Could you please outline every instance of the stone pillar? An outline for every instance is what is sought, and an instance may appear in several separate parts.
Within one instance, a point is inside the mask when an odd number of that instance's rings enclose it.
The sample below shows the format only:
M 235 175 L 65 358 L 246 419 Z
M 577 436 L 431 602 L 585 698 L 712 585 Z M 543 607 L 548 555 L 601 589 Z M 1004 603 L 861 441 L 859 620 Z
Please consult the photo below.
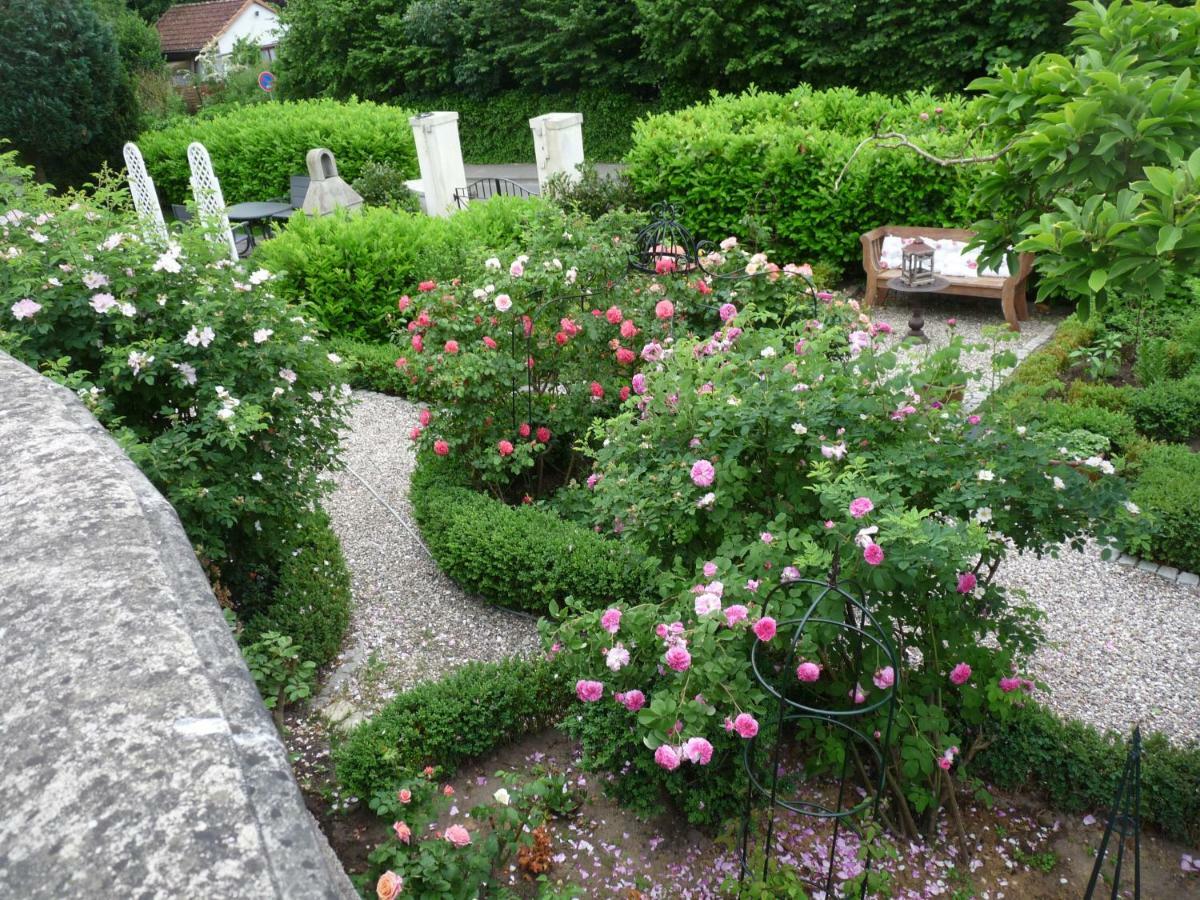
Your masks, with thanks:
M 578 168 L 584 161 L 582 126 L 583 117 L 581 113 L 548 113 L 529 120 L 534 140 L 539 185 L 544 192 L 547 179 L 552 175 L 561 172 L 565 173 L 572 182 L 580 177 Z
M 467 183 L 458 132 L 458 116 L 456 112 L 440 111 L 421 114 L 410 118 L 421 176 L 420 189 L 425 210 L 429 215 L 447 217 L 458 208 L 455 198 L 456 190 L 465 195 Z

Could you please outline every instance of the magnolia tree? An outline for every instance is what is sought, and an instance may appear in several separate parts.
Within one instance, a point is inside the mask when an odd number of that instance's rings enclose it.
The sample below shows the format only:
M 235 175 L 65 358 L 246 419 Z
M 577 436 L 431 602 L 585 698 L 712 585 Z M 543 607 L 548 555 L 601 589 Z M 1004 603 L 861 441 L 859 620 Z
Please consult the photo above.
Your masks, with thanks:
M 932 825 L 988 736 L 988 725 L 1036 689 L 1025 666 L 1040 637 L 1037 611 L 995 579 L 1010 548 L 1041 554 L 1134 527 L 1138 519 L 1106 459 L 1067 460 L 1027 429 L 964 411 L 957 402 L 959 340 L 918 371 L 882 345 L 886 326 L 872 324 L 851 304 L 834 300 L 818 319 L 783 327 L 757 322 L 753 309 L 736 310 L 711 338 L 678 341 L 630 382 L 633 393 L 616 416 L 594 426 L 594 469 L 566 508 L 587 511 L 598 530 L 619 533 L 661 561 L 663 601 L 594 611 L 563 609 L 557 626 L 544 623 L 546 642 L 573 670 L 580 705 L 565 727 L 583 740 L 586 764 L 609 771 L 621 798 L 651 809 L 661 786 L 698 822 L 720 820 L 741 803 L 742 745 L 774 723 L 775 702 L 751 672 L 751 650 L 775 691 L 810 707 L 846 711 L 871 707 L 885 689 L 896 689 L 899 703 L 885 760 L 890 799 L 884 811 L 895 831 L 912 836 Z M 885 629 L 898 655 L 899 668 L 874 644 L 857 661 L 837 628 L 796 628 L 814 600 L 813 588 L 801 579 L 835 583 L 861 599 Z M 870 785 L 872 749 L 843 741 L 844 731 L 810 720 L 797 725 L 798 769 L 788 774 L 802 778 L 837 772 L 848 753 L 850 773 Z M 862 731 L 878 748 L 887 737 L 886 708 L 867 713 Z M 813 612 L 823 619 L 846 621 L 847 606 L 832 593 Z

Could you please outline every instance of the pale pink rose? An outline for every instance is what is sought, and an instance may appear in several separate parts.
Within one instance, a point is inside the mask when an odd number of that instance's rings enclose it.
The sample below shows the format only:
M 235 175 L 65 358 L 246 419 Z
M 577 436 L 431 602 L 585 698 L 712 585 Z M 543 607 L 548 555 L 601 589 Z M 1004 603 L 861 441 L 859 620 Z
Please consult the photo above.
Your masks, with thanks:
M 724 610 L 726 619 L 728 626 L 732 627 L 735 623 L 745 620 L 748 615 L 748 610 L 746 606 L 739 604 L 734 604 Z
M 397 839 L 406 844 L 410 843 L 411 835 L 411 829 L 404 821 L 398 821 L 393 824 L 393 829 L 396 835 Z
M 668 745 L 664 744 L 658 747 L 655 752 L 654 757 L 657 764 L 668 771 L 673 771 L 679 767 L 681 760 L 679 752 Z
M 713 747 L 709 741 L 701 737 L 692 737 L 683 743 L 681 748 L 682 756 L 691 763 L 702 765 L 707 765 L 711 759 L 713 752 Z
M 624 693 L 623 694 L 620 701 L 630 712 L 637 712 L 644 706 L 646 701 L 645 696 L 642 691 L 635 689 Z
M 715 479 L 715 469 L 711 462 L 705 459 L 702 459 L 695 462 L 692 467 L 690 472 L 691 478 L 694 484 L 701 487 L 707 487 L 711 485 Z
M 819 679 L 822 667 L 818 664 L 810 661 L 803 661 L 797 668 L 796 673 L 798 680 L 808 683 L 816 682 Z
M 581 679 L 576 683 L 576 693 L 579 700 L 586 702 L 594 702 L 599 700 L 603 695 L 604 687 L 601 682 Z
M 679 645 L 674 645 L 665 653 L 665 660 L 671 669 L 677 671 L 685 671 L 690 667 L 691 661 L 691 657 L 686 647 Z
M 695 604 L 695 611 L 697 616 L 704 616 L 721 610 L 721 598 L 712 593 L 702 593 L 696 597 Z
M 630 652 L 620 644 L 608 650 L 606 657 L 606 665 L 611 671 L 616 672 L 625 666 L 630 662 Z
M 465 847 L 471 843 L 471 837 L 469 831 L 461 825 L 454 824 L 448 827 L 445 833 L 445 839 L 457 848 Z
M 859 497 L 850 502 L 849 511 L 852 517 L 859 519 L 871 512 L 875 508 L 873 503 L 868 497 Z
M 741 713 L 734 720 L 733 725 L 733 729 L 741 738 L 748 739 L 755 737 L 759 730 L 759 724 L 755 718 L 748 713 Z
M 401 803 L 406 805 L 411 802 L 412 796 L 411 790 L 407 789 L 402 789 L 397 793 L 397 798 Z
M 878 689 L 885 689 L 894 685 L 895 681 L 895 675 L 893 667 L 887 666 L 876 671 L 873 677 L 873 682 Z
M 866 695 L 859 683 L 856 683 L 854 689 L 850 691 L 848 695 L 856 705 L 860 705 L 866 701 Z
M 610 634 L 614 634 L 618 631 L 622 615 L 621 610 L 614 608 L 609 608 L 602 616 L 600 621 L 602 628 Z
M 718 570 L 716 564 L 710 561 L 708 561 L 703 564 L 702 570 L 705 577 L 710 578 L 716 575 Z

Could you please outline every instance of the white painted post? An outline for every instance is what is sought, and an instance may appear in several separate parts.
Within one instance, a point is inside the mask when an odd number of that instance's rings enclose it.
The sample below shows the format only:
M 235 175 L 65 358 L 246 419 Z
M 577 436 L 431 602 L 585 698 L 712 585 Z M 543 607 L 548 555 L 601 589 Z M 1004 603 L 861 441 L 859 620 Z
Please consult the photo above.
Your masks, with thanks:
M 227 244 L 233 261 L 238 262 L 238 252 L 226 211 L 226 207 L 218 180 L 213 169 L 207 149 L 200 142 L 193 142 L 188 147 L 187 152 L 191 174 L 191 184 L 202 224 L 206 227 L 216 229 L 213 240 L 224 240 Z
M 166 245 L 168 241 L 168 233 L 154 184 L 147 170 L 140 150 L 134 142 L 126 142 L 123 148 L 123 155 L 126 162 L 128 180 L 132 199 L 142 225 L 143 236 L 145 240 Z
M 583 117 L 581 113 L 548 113 L 528 120 L 533 134 L 539 185 L 544 193 L 548 178 L 557 173 L 565 173 L 569 180 L 574 181 L 580 179 L 579 167 L 584 161 L 582 126 Z
M 458 208 L 455 195 L 456 190 L 465 196 L 467 184 L 458 131 L 458 112 L 438 111 L 412 117 L 409 122 L 413 130 L 421 176 L 420 190 L 423 195 L 425 210 L 428 215 L 447 217 Z

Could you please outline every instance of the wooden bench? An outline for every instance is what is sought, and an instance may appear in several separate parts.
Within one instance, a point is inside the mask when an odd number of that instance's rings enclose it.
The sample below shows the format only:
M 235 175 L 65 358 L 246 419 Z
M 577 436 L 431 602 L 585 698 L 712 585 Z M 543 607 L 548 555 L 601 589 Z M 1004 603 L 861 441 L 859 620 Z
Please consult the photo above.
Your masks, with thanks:
M 1014 331 L 1020 331 L 1020 321 L 1029 318 L 1026 297 L 1026 284 L 1033 265 L 1033 254 L 1021 253 L 1017 271 L 1007 276 L 964 276 L 942 275 L 951 284 L 944 293 L 997 299 L 1001 301 L 1004 317 Z M 976 235 L 971 230 L 886 225 L 862 234 L 863 264 L 866 280 L 865 306 L 872 306 L 886 295 L 890 280 L 900 275 L 900 268 L 881 269 L 880 262 L 884 237 L 891 236 L 902 238 L 927 237 L 942 240 L 969 241 Z

